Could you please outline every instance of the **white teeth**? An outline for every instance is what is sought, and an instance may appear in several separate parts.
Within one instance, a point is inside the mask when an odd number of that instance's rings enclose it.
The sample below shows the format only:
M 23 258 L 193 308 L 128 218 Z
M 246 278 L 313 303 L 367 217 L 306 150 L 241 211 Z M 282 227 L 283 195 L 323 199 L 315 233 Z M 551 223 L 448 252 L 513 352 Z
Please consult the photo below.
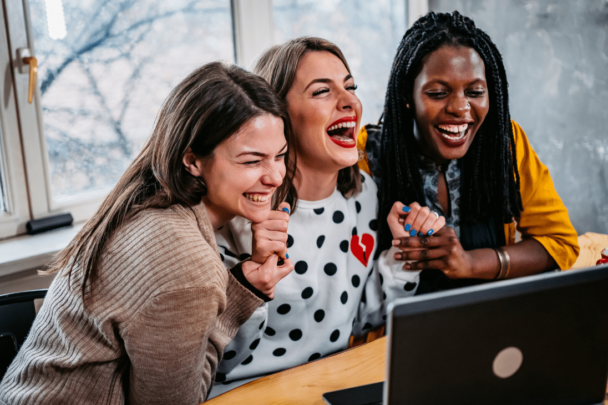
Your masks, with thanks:
M 468 124 L 464 124 L 462 125 L 438 125 L 439 128 L 445 131 L 455 133 L 461 133 L 467 129 L 468 128 Z
M 356 122 L 352 121 L 353 122 L 346 122 L 337 124 L 332 126 L 327 129 L 327 131 L 331 131 L 340 128 L 353 128 L 356 126 Z
M 252 201 L 259 202 L 263 202 L 267 201 L 269 196 L 268 195 L 252 194 L 244 194 L 244 196 L 248 199 Z

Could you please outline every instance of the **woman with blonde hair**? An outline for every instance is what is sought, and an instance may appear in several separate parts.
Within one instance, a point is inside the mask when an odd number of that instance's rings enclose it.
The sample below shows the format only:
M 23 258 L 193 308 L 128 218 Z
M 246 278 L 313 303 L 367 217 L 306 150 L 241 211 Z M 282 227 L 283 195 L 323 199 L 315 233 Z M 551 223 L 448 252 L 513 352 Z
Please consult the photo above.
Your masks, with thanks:
M 294 269 L 291 261 L 285 258 L 278 264 L 279 255 L 285 257 L 285 246 L 278 244 L 264 263 L 246 262 L 227 271 L 222 263 L 213 232 L 238 215 L 255 223 L 266 221 L 272 206 L 276 209 L 290 187 L 294 167 L 287 151 L 293 145 L 289 120 L 284 105 L 264 80 L 239 68 L 213 62 L 194 71 L 171 92 L 159 113 L 152 136 L 96 213 L 58 258 L 50 272 L 58 272 L 24 345 L 9 368 L 0 386 L 0 403 L 13 404 L 53 403 L 142 404 L 196 404 L 205 401 L 224 349 L 240 327 L 263 302 L 272 298 L 275 283 Z M 287 224 L 288 216 L 284 211 L 276 220 Z

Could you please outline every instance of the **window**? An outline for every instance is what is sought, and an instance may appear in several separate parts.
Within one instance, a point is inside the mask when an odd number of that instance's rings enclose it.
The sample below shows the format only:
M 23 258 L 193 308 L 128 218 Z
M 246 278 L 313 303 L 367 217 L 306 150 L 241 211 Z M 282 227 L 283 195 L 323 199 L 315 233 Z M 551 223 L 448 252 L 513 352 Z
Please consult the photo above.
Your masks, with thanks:
M 324 0 L 4 0 L 0 11 L 0 73 L 3 78 L 3 102 L 0 107 L 0 239 L 24 233 L 26 221 L 70 211 L 78 223 L 90 217 L 136 155 L 151 132 L 156 114 L 169 91 L 193 69 L 207 62 L 219 59 L 249 67 L 259 54 L 272 45 L 302 35 L 320 36 L 335 42 L 344 52 L 359 86 L 358 94 L 364 105 L 363 122 L 376 122 L 382 112 L 386 84 L 396 48 L 406 28 L 406 7 L 427 1 L 386 0 L 368 1 Z M 29 53 L 38 59 L 38 74 L 32 102 L 28 102 L 30 68 L 22 60 Z

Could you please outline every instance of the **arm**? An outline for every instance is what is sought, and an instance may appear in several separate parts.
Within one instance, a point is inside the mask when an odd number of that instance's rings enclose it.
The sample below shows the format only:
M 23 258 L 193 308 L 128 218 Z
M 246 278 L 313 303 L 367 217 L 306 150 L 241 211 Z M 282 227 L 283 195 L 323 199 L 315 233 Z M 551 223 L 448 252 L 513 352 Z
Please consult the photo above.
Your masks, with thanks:
M 223 291 L 217 284 L 201 287 L 196 287 L 161 293 L 148 300 L 132 319 L 121 334 L 130 363 L 129 402 L 135 404 L 196 404 L 204 401 L 214 378 L 217 364 L 225 347 L 241 325 L 259 304 L 260 300 L 247 291 L 230 276 L 227 290 Z

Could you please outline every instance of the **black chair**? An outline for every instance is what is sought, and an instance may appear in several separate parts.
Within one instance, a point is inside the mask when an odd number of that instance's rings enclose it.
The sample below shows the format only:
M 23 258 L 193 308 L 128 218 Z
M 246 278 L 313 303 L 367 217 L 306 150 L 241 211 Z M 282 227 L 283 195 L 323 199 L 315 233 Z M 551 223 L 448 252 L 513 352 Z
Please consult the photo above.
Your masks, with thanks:
M 35 299 L 42 299 L 46 296 L 47 290 L 43 289 L 0 295 L 0 381 L 2 379 L 7 370 L 26 338 L 36 316 Z

